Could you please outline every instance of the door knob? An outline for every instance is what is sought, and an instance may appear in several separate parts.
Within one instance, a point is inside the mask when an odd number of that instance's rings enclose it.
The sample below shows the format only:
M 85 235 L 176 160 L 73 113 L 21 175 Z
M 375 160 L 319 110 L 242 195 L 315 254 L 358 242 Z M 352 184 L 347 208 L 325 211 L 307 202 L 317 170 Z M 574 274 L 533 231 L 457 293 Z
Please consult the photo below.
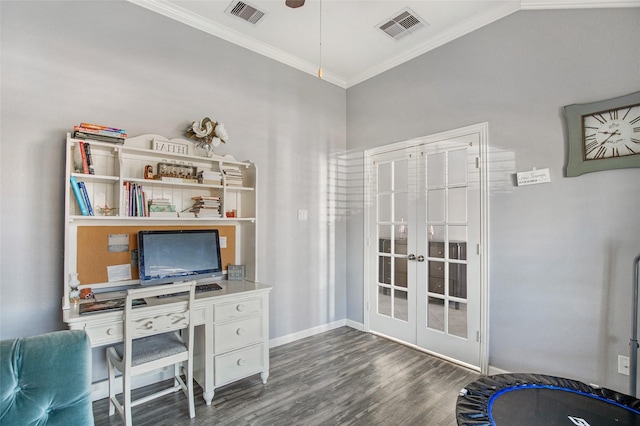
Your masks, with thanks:
M 424 262 L 425 258 L 423 255 L 420 255 L 417 257 L 417 261 L 420 262 Z
M 408 256 L 408 260 L 416 260 L 416 256 L 413 254 L 409 254 Z

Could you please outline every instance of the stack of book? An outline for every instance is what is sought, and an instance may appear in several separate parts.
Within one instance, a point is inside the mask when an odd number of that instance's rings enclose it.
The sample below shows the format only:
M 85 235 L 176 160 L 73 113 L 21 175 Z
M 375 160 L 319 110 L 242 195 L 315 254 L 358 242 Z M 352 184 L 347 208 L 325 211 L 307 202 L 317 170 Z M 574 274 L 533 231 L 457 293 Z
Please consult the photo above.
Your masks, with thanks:
M 107 142 L 119 144 L 124 144 L 127 135 L 124 129 L 115 128 L 87 123 L 82 123 L 78 126 L 74 126 L 74 130 L 73 137 L 77 139 L 87 140 L 93 140 L 103 142 Z
M 74 168 L 77 173 L 91 174 L 95 174 L 94 164 L 91 152 L 90 144 L 85 141 L 79 141 L 74 147 L 73 155 L 74 157 Z
M 196 196 L 191 199 L 195 201 L 190 211 L 194 213 L 196 217 L 200 218 L 205 217 L 212 217 L 217 218 L 221 217 L 220 208 L 221 204 L 220 197 L 216 196 Z
M 225 186 L 236 187 L 243 187 L 243 177 L 242 172 L 239 167 L 235 166 L 225 166 L 222 168 L 224 175 Z
M 148 211 L 149 217 L 177 217 L 177 213 L 175 209 L 175 206 L 171 204 L 170 200 L 165 198 L 157 198 L 149 200 L 148 205 Z
M 203 170 L 198 173 L 198 182 L 202 184 L 218 185 L 222 185 L 222 173 L 218 171 L 213 171 Z
M 127 216 L 136 217 L 143 217 L 148 216 L 148 209 L 146 201 L 146 195 L 141 184 L 130 182 L 124 182 L 124 189 L 125 211 Z
M 77 180 L 73 175 L 70 179 L 72 189 L 75 195 L 79 208 L 81 215 L 86 216 L 94 216 L 91 201 L 88 195 L 88 192 L 86 188 L 85 183 Z

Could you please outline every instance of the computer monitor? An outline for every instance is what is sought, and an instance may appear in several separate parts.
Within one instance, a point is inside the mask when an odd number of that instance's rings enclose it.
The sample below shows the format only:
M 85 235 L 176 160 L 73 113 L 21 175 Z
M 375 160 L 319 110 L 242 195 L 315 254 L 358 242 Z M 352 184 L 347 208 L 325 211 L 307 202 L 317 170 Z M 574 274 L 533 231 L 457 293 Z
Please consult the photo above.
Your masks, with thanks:
M 143 230 L 138 233 L 138 258 L 140 285 L 156 285 L 188 280 L 203 280 L 209 278 L 218 278 L 223 276 L 219 234 L 218 229 L 199 229 L 195 230 Z

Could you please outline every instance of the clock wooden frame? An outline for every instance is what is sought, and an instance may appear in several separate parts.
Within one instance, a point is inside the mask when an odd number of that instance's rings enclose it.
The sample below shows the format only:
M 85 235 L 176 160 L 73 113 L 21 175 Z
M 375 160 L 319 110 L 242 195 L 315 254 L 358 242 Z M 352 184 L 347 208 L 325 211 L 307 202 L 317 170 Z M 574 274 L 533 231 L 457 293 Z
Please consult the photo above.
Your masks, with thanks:
M 578 176 L 586 173 L 605 170 L 636 167 L 640 167 L 640 153 L 621 157 L 585 160 L 584 155 L 584 145 L 583 140 L 584 136 L 583 121 L 583 116 L 587 116 L 600 112 L 605 112 L 635 105 L 640 104 L 640 91 L 624 96 L 592 103 L 576 104 L 565 106 L 564 110 L 568 133 L 569 147 L 568 159 L 566 169 L 566 176 L 571 177 Z

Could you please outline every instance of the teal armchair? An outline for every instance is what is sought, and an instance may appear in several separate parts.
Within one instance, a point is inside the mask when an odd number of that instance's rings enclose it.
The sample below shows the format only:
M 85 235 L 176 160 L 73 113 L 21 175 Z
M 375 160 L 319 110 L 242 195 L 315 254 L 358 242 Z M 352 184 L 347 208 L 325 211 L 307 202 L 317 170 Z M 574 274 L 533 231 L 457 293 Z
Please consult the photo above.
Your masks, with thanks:
M 89 338 L 84 331 L 58 331 L 37 336 L 0 341 L 0 425 L 4 425 L 90 426 L 94 424 L 93 419 L 91 397 L 91 351 Z

